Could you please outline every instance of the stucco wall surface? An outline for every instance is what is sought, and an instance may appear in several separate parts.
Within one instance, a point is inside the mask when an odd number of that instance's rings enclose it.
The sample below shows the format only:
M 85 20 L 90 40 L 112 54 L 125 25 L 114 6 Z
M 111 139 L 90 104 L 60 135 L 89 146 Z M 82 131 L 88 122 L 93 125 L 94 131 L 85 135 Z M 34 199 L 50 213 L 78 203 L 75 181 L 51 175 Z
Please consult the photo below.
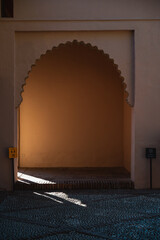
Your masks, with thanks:
M 1 131 L 0 144 L 0 159 L 1 163 L 0 174 L 0 188 L 11 189 L 12 184 L 11 169 L 11 164 L 7 154 L 7 150 L 10 145 L 16 145 L 16 124 L 17 122 L 15 109 L 17 101 L 17 87 L 17 71 L 21 72 L 20 68 L 25 69 L 26 74 L 22 74 L 23 82 L 31 66 L 40 55 L 46 52 L 46 49 L 51 49 L 54 44 L 53 37 L 51 41 L 44 37 L 43 40 L 36 38 L 34 42 L 27 40 L 20 45 L 21 55 L 17 50 L 17 32 L 24 32 L 27 36 L 31 32 L 36 35 L 40 32 L 45 34 L 57 32 L 61 34 L 70 32 L 95 31 L 97 36 L 99 31 L 133 31 L 133 46 L 131 55 L 133 60 L 131 68 L 132 82 L 132 89 L 135 88 L 134 95 L 135 103 L 132 109 L 132 142 L 131 146 L 132 158 L 131 166 L 132 178 L 134 180 L 136 188 L 145 188 L 149 187 L 149 163 L 145 158 L 145 147 L 152 146 L 157 147 L 157 157 L 153 162 L 153 187 L 160 187 L 160 177 L 159 173 L 160 165 L 160 131 L 159 133 L 160 125 L 160 82 L 159 73 L 160 51 L 159 45 L 160 39 L 160 12 L 159 1 L 121 1 L 103 1 L 104 6 L 102 10 L 97 12 L 96 1 L 91 11 L 91 7 L 87 8 L 89 1 L 85 1 L 86 7 L 83 12 L 81 10 L 79 16 L 76 10 L 76 5 L 79 9 L 79 4 L 75 5 L 75 11 L 70 11 L 65 7 L 62 13 L 66 10 L 63 21 L 61 15 L 58 11 L 61 1 L 55 5 L 53 18 L 50 11 L 49 17 L 45 19 L 46 16 L 44 7 L 43 15 L 41 5 L 36 5 L 37 14 L 31 10 L 35 10 L 34 3 L 32 8 L 28 7 L 24 7 L 27 17 L 22 9 L 21 3 L 28 4 L 34 1 L 15 1 L 15 19 L 0 19 L 0 51 L 2 60 L 0 64 L 0 76 L 1 92 L 0 96 L 1 100 L 0 111 L 1 115 L 0 124 Z M 119 56 L 119 61 L 115 60 L 123 74 L 126 79 L 125 72 L 121 64 L 121 58 L 123 63 L 123 50 L 125 56 L 126 46 L 119 44 L 119 48 L 122 52 Z M 109 40 L 107 43 L 108 35 L 102 42 L 99 37 L 97 42 L 91 42 L 99 46 L 103 43 L 106 49 L 110 49 Z M 25 46 L 28 50 L 29 45 L 33 54 L 30 59 L 26 54 Z M 20 55 L 24 56 L 18 66 L 16 62 Z M 81 40 L 89 42 L 90 39 L 85 35 Z M 111 58 L 118 59 L 115 54 L 111 54 Z M 39 43 L 43 45 L 43 48 L 39 47 Z M 64 40 L 69 39 L 67 34 Z M 115 53 L 118 51 L 115 46 Z M 114 8 L 117 3 L 118 8 Z M 117 14 L 122 14 L 120 18 Z M 39 48 L 43 51 L 38 52 Z M 102 17 L 98 16 L 99 12 Z M 41 16 L 38 21 L 39 14 Z M 133 18 L 128 17 L 133 15 Z M 31 9 L 30 15 L 28 13 Z M 120 36 L 116 39 L 120 39 Z
M 13 35 L 11 31 L 7 31 L 7 29 L 1 29 L 0 34 L 0 55 L 1 59 L 0 64 L 0 116 L 0 190 L 8 190 L 12 188 L 12 173 L 11 162 L 12 160 L 8 158 L 8 147 L 16 145 L 14 135 L 15 137 L 14 131 L 15 127 L 14 122 L 14 114 L 16 114 L 16 110 L 14 104 L 14 46 Z M 5 43 L 7 38 L 7 44 Z M 5 50 L 7 46 L 7 51 Z
M 14 12 L 16 19 L 20 19 L 51 20 L 92 20 L 96 19 L 100 20 L 131 19 L 155 19 L 159 18 L 159 14 L 160 2 L 157 0 L 106 0 L 80 0 L 82 1 L 76 0 L 66 0 L 68 1 L 60 0 L 33 0 L 15 0 L 15 8 Z
M 136 81 L 135 86 L 135 148 L 135 176 L 137 180 L 137 186 L 141 188 L 149 187 L 149 161 L 145 157 L 145 147 L 157 147 L 157 158 L 153 160 L 153 185 L 156 189 L 160 187 L 160 177 L 159 173 L 160 167 L 160 107 L 160 80 L 159 73 L 160 51 L 159 43 L 160 39 L 160 22 L 155 23 L 153 22 L 149 24 L 144 23 L 142 28 L 136 31 L 135 40 L 137 47 L 135 54 L 135 77 Z

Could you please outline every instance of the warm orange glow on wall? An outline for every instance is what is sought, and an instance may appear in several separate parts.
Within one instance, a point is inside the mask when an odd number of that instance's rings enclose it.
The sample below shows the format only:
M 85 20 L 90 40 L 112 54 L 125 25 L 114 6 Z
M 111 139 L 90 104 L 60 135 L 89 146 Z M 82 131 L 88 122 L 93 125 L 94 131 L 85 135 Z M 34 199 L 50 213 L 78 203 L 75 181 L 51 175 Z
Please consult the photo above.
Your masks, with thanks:
M 114 70 L 113 65 L 108 59 L 97 51 L 80 45 L 68 45 L 46 53 L 36 64 L 32 69 L 24 89 L 23 97 L 23 101 L 20 107 L 20 167 L 106 167 L 123 166 L 124 126 L 124 89 L 118 73 Z

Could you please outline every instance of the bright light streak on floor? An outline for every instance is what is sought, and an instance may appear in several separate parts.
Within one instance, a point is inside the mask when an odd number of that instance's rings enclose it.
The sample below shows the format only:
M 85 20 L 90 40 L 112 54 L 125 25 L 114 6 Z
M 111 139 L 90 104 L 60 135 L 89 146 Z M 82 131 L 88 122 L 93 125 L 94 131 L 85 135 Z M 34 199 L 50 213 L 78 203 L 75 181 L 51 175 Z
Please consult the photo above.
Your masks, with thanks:
M 50 181 L 40 178 L 39 178 L 29 175 L 19 172 L 18 173 L 17 175 L 20 180 L 23 179 L 21 180 L 26 180 L 33 183 L 44 184 L 57 184 L 54 182 Z
M 78 205 L 82 207 L 87 207 L 87 205 L 82 203 L 80 200 L 73 198 L 69 198 L 67 194 L 62 192 L 45 192 L 46 194 L 57 197 L 72 203 Z
M 63 204 L 63 202 L 56 199 L 52 197 L 50 197 L 46 195 L 35 192 L 34 193 L 34 194 L 47 198 L 59 203 Z

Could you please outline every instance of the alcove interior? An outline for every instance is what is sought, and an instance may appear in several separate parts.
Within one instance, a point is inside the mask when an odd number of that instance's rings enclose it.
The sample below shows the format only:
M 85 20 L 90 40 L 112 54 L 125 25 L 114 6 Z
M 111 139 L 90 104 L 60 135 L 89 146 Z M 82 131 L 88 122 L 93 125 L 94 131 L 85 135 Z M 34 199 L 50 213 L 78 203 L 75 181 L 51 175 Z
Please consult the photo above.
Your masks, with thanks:
M 76 44 L 65 44 L 46 52 L 46 54 L 41 56 L 36 62 L 28 76 L 22 95 L 23 100 L 19 108 L 19 167 L 24 168 L 85 168 L 124 167 L 129 173 L 131 166 L 131 108 L 126 100 L 128 95 L 125 91 L 125 87 L 117 67 L 110 58 L 101 51 L 84 44 Z

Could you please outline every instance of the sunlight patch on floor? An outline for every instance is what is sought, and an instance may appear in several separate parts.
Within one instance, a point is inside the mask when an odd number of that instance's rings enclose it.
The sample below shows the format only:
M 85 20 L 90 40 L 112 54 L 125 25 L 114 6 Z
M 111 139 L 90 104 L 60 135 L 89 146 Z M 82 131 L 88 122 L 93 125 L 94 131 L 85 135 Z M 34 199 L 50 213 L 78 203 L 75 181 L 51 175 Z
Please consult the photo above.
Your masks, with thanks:
M 19 172 L 18 171 L 17 177 L 18 175 L 18 181 L 24 181 L 26 183 L 27 180 L 29 183 L 46 184 L 56 184 L 55 182 L 46 180 L 44 179 L 33 176 Z
M 82 203 L 80 200 L 74 198 L 70 198 L 66 193 L 62 192 L 47 192 L 45 193 L 51 196 L 54 196 L 64 200 L 80 206 L 83 207 L 87 207 L 87 205 Z
M 48 195 L 37 193 L 39 192 L 34 192 L 34 194 L 44 197 L 59 203 L 63 204 L 63 202 L 56 199 L 52 197 L 46 196 Z

